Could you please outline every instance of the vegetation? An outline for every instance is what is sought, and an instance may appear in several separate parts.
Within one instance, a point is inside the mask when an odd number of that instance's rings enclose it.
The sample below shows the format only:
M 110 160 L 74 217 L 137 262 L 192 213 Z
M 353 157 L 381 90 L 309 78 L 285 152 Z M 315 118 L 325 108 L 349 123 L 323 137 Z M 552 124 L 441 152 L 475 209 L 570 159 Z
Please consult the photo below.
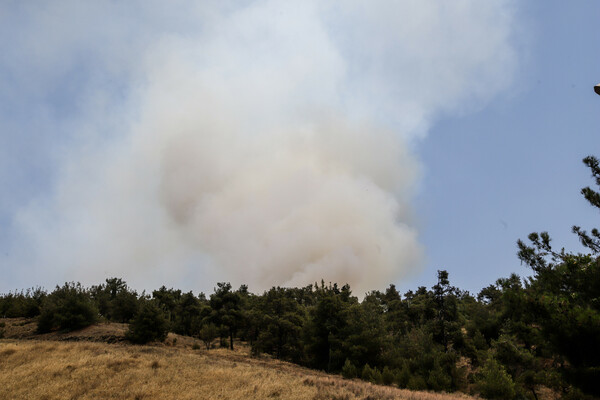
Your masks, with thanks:
M 133 343 L 140 344 L 144 344 L 153 341 L 164 341 L 168 332 L 168 324 L 163 312 L 155 302 L 151 301 L 145 300 L 140 307 L 139 311 L 133 319 L 130 324 L 129 330 L 125 337 Z
M 249 349 L 236 346 L 234 353 L 226 348 L 205 352 L 183 347 L 159 346 L 122 346 L 91 342 L 9 341 L 4 340 L 0 346 L 0 399 L 15 399 L 151 399 L 176 400 L 185 399 L 220 399 L 243 400 L 281 399 L 298 400 L 365 400 L 370 399 L 393 400 L 464 400 L 469 398 L 460 394 L 444 394 L 411 392 L 392 387 L 376 386 L 360 381 L 352 381 L 276 360 L 261 360 L 244 355 Z
M 164 340 L 168 331 L 201 339 L 208 350 L 218 336 L 222 345 L 233 351 L 235 340 L 248 342 L 255 356 L 266 353 L 277 359 L 293 362 L 313 369 L 411 390 L 456 391 L 478 394 L 486 398 L 519 399 L 539 399 L 541 393 L 548 390 L 567 400 L 600 397 L 600 278 L 600 233 L 596 228 L 588 232 L 576 226 L 572 229 L 589 251 L 586 255 L 553 250 L 549 233 L 532 233 L 529 237 L 530 244 L 518 240 L 518 257 L 532 268 L 532 276 L 524 280 L 516 275 L 500 279 L 474 296 L 451 285 L 448 272 L 439 270 L 437 283 L 431 288 L 422 287 L 400 294 L 392 284 L 386 290 L 369 292 L 361 301 L 353 295 L 349 286 L 322 282 L 300 288 L 275 287 L 261 294 L 250 293 L 245 285 L 235 291 L 229 283 L 219 283 L 209 298 L 163 287 L 149 295 L 139 295 L 118 278 L 107 279 L 106 283 L 87 290 L 78 284 L 68 283 L 48 294 L 39 289 L 0 296 L 0 313 L 5 316 L 37 317 L 39 332 L 77 329 L 93 323 L 99 317 L 107 321 L 130 322 L 128 339 L 136 343 Z M 588 187 L 581 192 L 592 206 L 600 209 L 600 193 Z M 600 167 L 596 158 L 588 157 L 583 161 L 591 170 L 596 183 L 600 187 Z
M 79 329 L 90 325 L 96 321 L 98 312 L 96 307 L 89 294 L 79 283 L 66 283 L 61 287 L 57 287 L 53 292 L 46 296 L 44 296 L 38 321 L 38 331 L 41 333 L 50 331 L 55 328 L 68 331 Z

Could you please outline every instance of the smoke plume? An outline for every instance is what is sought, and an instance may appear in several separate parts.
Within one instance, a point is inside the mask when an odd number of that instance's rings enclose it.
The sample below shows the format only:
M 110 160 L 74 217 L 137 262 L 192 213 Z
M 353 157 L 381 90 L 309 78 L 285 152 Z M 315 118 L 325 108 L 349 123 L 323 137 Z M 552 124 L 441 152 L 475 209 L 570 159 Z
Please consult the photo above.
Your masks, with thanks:
M 69 279 L 95 284 L 108 276 L 121 276 L 139 288 L 163 284 L 205 291 L 217 281 L 248 284 L 253 291 L 276 285 L 304 285 L 318 281 L 349 283 L 357 294 L 395 282 L 420 268 L 424 254 L 410 207 L 421 170 L 411 148 L 438 116 L 475 110 L 510 84 L 516 58 L 510 40 L 514 11 L 508 1 L 441 2 L 278 1 L 222 2 L 220 6 L 191 6 L 185 2 L 167 7 L 161 2 L 125 6 L 100 2 L 55 2 L 50 10 L 26 5 L 15 11 L 30 21 L 22 29 L 8 68 L 15 69 L 14 90 L 22 100 L 46 110 L 48 135 L 57 135 L 47 147 L 52 170 L 50 187 L 15 208 L 10 263 L 23 269 L 14 275 L 30 285 L 32 276 L 48 286 Z

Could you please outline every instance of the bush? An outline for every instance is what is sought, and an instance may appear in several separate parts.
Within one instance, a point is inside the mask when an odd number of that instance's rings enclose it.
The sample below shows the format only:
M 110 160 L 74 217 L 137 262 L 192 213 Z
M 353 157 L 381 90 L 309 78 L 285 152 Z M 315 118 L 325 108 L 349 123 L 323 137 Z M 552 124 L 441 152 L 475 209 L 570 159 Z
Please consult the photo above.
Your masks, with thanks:
M 424 378 L 420 375 L 412 375 L 409 379 L 408 384 L 407 382 L 407 387 L 409 390 L 418 391 L 426 390 L 427 388 L 427 383 Z
M 477 379 L 477 388 L 483 397 L 489 399 L 512 399 L 515 395 L 515 386 L 513 381 L 502 365 L 501 365 L 493 358 L 489 358 L 486 362 L 480 374 Z
M 127 323 L 134 317 L 137 312 L 138 306 L 138 296 L 136 292 L 130 289 L 122 279 L 118 278 L 108 278 L 105 284 L 94 286 L 90 289 L 91 296 L 98 308 L 101 315 L 108 320 L 116 322 Z
M 385 366 L 382 372 L 382 380 L 383 384 L 387 385 L 391 385 L 394 382 L 395 378 L 395 374 L 386 366 Z
M 199 338 L 203 341 L 205 345 L 207 350 L 209 350 L 213 341 L 218 335 L 218 330 L 214 324 L 210 323 L 211 324 L 207 324 L 203 325 L 199 332 Z
M 9 318 L 22 317 L 31 318 L 40 314 L 40 309 L 42 302 L 46 295 L 46 293 L 40 288 L 31 288 L 24 291 L 5 294 L 0 296 L 0 317 L 5 317 Z
M 378 384 L 382 383 L 382 375 L 380 371 L 375 368 L 371 368 L 367 362 L 363 368 L 362 374 L 361 375 L 361 379 L 367 381 Z
M 399 388 L 405 388 L 407 387 L 411 377 L 411 372 L 407 362 L 404 362 L 401 370 L 398 371 L 396 375 L 395 380 Z
M 54 329 L 58 329 L 66 331 L 71 331 L 83 328 L 92 324 L 97 321 L 98 312 L 89 295 L 82 287 L 80 283 L 72 283 L 66 283 L 61 287 L 57 286 L 55 290 L 45 298 L 42 304 L 40 316 L 38 320 L 38 333 L 48 332 Z
M 229 348 L 229 342 L 226 336 L 221 336 L 219 340 L 219 347 L 222 348 Z
M 356 378 L 358 374 L 358 371 L 356 367 L 351 363 L 349 359 L 346 359 L 346 360 L 343 367 L 342 368 L 342 375 L 344 378 L 351 379 Z
M 363 367 L 361 375 L 361 379 L 367 381 L 372 381 L 373 379 L 373 372 L 375 372 L 371 368 L 368 363 L 363 366 Z
M 429 389 L 436 391 L 450 391 L 452 388 L 452 378 L 442 369 L 440 365 L 436 362 L 433 369 L 430 371 L 429 376 L 427 381 Z
M 145 301 L 140 308 L 137 314 L 130 323 L 126 338 L 133 343 L 140 344 L 144 344 L 153 341 L 158 341 L 162 342 L 166 339 L 168 331 L 168 322 L 165 317 L 163 312 L 153 301 Z

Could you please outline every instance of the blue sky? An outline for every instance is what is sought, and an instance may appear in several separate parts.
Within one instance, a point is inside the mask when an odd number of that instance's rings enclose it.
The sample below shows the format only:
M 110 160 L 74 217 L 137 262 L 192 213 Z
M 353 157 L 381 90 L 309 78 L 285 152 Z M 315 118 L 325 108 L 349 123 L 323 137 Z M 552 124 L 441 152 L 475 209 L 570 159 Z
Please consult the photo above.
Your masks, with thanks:
M 421 284 L 430 285 L 435 281 L 435 269 L 448 269 L 451 279 L 460 287 L 476 293 L 481 287 L 513 272 L 523 276 L 530 276 L 530 270 L 521 264 L 516 256 L 516 239 L 525 239 L 530 232 L 549 231 L 557 249 L 564 247 L 578 252 L 581 248 L 570 228 L 575 224 L 590 229 L 598 225 L 598 213 L 578 193 L 583 186 L 593 186 L 589 171 L 580 160 L 588 155 L 597 155 L 600 147 L 600 97 L 594 93 L 593 86 L 599 82 L 600 60 L 596 52 L 600 44 L 600 34 L 595 27 L 596 16 L 600 14 L 600 4 L 593 2 L 566 3 L 552 1 L 520 3 L 531 42 L 514 92 L 496 99 L 479 112 L 438 122 L 424 141 L 419 144 L 418 152 L 427 171 L 417 205 L 419 215 L 424 217 L 423 240 L 428 250 L 427 272 L 405 286 Z
M 559 248 L 580 249 L 570 229 L 574 223 L 591 230 L 598 217 L 578 193 L 581 187 L 592 184 L 581 158 L 599 153 L 600 98 L 591 89 L 600 81 L 599 34 L 595 28 L 600 5 L 594 2 L 502 1 L 479 2 L 474 0 L 449 5 L 443 1 L 362 4 L 358 2 L 229 2 L 213 7 L 181 2 L 167 9 L 158 2 L 122 5 L 97 2 L 11 3 L 0 12 L 0 136 L 0 274 L 0 291 L 37 285 L 50 287 L 70 279 L 93 285 L 110 276 L 122 276 L 138 290 L 164 284 L 190 290 L 210 290 L 216 281 L 248 282 L 252 291 L 275 285 L 303 285 L 319 279 L 349 281 L 358 293 L 395 283 L 402 290 L 434 285 L 437 269 L 448 269 L 452 283 L 473 293 L 509 273 L 530 274 L 516 257 L 516 240 L 534 231 L 548 230 Z

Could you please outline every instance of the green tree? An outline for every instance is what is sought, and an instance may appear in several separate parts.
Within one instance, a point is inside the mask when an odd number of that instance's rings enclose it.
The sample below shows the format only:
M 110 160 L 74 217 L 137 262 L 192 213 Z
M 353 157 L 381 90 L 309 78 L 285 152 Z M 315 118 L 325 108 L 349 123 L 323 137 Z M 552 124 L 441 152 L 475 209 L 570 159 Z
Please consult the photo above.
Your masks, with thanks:
M 362 303 L 354 303 L 349 305 L 346 310 L 347 323 L 344 329 L 339 332 L 342 353 L 357 365 L 369 364 L 378 367 L 382 366 L 383 362 L 383 351 L 389 344 L 389 338 L 385 329 L 384 323 L 383 310 L 377 298 L 369 296 L 366 296 Z
M 157 305 L 156 301 L 144 300 L 138 312 L 130 322 L 129 329 L 126 334 L 126 338 L 133 343 L 140 344 L 144 344 L 153 341 L 163 341 L 167 338 L 169 324 L 162 309 Z
M 210 350 L 211 345 L 214 340 L 218 335 L 218 330 L 216 326 L 212 323 L 208 323 L 203 325 L 199 332 L 199 337 L 205 345 L 207 350 Z
M 0 295 L 0 317 L 5 318 L 11 318 L 22 317 L 31 318 L 39 315 L 43 301 L 47 294 L 44 290 L 38 287 L 20 291 L 10 292 L 8 294 Z
M 210 306 L 212 310 L 209 320 L 219 326 L 224 327 L 229 339 L 229 346 L 232 351 L 234 348 L 234 336 L 238 327 L 242 324 L 242 313 L 240 305 L 241 301 L 240 293 L 232 291 L 231 283 L 217 283 L 217 287 L 214 294 L 210 295 Z
M 522 240 L 518 241 L 518 257 L 533 269 L 534 275 L 530 280 L 526 293 L 525 302 L 529 311 L 530 324 L 539 327 L 540 335 L 547 344 L 557 359 L 563 358 L 568 362 L 560 364 L 560 370 L 567 381 L 585 393 L 595 396 L 600 396 L 600 354 L 600 285 L 600 260 L 598 256 L 600 249 L 600 235 L 597 229 L 593 229 L 590 235 L 577 226 L 572 229 L 579 237 L 583 245 L 589 249 L 590 254 L 575 254 L 566 252 L 563 248 L 559 253 L 552 248 L 550 236 L 547 232 L 529 234 L 530 245 L 526 245 Z M 587 201 L 596 209 L 600 209 L 600 193 L 586 186 L 581 192 Z M 586 157 L 583 161 L 591 170 L 596 185 L 600 186 L 600 170 L 598 161 L 594 156 Z
M 152 298 L 157 301 L 158 305 L 162 308 L 165 313 L 167 320 L 170 324 L 174 321 L 176 313 L 176 309 L 180 301 L 181 297 L 181 290 L 176 290 L 172 288 L 168 289 L 163 285 L 160 289 L 152 291 Z
M 448 272 L 444 270 L 438 270 L 438 283 L 432 287 L 436 313 L 434 327 L 434 339 L 443 345 L 446 352 L 447 352 L 452 337 L 462 337 L 458 333 L 460 328 L 457 322 L 458 318 L 457 301 L 456 295 L 457 289 L 449 284 Z
M 92 324 L 97 321 L 98 312 L 87 291 L 82 287 L 80 283 L 69 282 L 60 287 L 58 287 L 43 300 L 37 328 L 40 333 L 58 329 L 67 331 L 71 331 L 83 328 Z
M 343 367 L 341 372 L 343 377 L 348 379 L 352 379 L 357 377 L 358 375 L 358 371 L 357 369 L 352 362 L 348 359 L 346 359 L 346 360 Z
M 489 399 L 509 400 L 515 397 L 515 390 L 514 383 L 510 376 L 502 366 L 494 358 L 490 358 L 485 364 L 477 379 L 477 388 L 484 398 Z
M 331 372 L 340 370 L 346 358 L 343 349 L 343 341 L 348 322 L 348 307 L 357 300 L 349 295 L 349 286 L 341 291 L 336 284 L 326 286 L 322 280 L 320 287 L 315 285 L 316 303 L 309 308 L 307 321 L 304 327 L 304 338 L 309 365 L 315 368 Z
M 178 298 L 174 307 L 172 321 L 172 330 L 176 333 L 190 336 L 194 334 L 202 318 L 207 316 L 210 312 L 207 305 L 202 303 L 201 299 L 193 295 L 192 291 L 183 294 Z
M 273 354 L 276 358 L 297 361 L 301 360 L 302 354 L 301 335 L 305 317 L 297 301 L 292 297 L 293 293 L 283 288 L 276 287 L 271 289 L 262 296 L 258 304 L 262 313 L 261 324 L 261 331 L 254 345 L 257 350 Z
M 100 315 L 111 321 L 125 323 L 130 321 L 136 313 L 138 308 L 138 296 L 136 292 L 132 290 L 127 286 L 126 282 L 119 278 L 108 278 L 103 285 L 93 286 L 90 290 L 91 295 L 99 311 Z

